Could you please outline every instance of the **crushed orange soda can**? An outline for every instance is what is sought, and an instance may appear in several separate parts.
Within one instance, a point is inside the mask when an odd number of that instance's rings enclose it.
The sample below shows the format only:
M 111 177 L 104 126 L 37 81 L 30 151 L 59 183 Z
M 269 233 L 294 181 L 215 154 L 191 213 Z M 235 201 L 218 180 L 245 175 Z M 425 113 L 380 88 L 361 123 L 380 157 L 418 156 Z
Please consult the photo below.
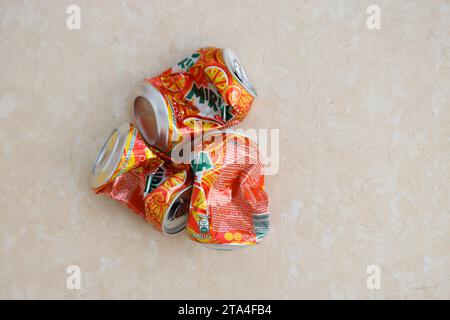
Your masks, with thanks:
M 203 132 L 222 129 L 238 124 L 246 117 L 257 94 L 255 89 L 249 80 L 239 60 L 230 48 L 222 49 L 210 47 L 198 50 L 159 75 L 147 79 L 137 87 L 134 96 L 133 109 L 135 122 L 145 141 L 163 152 L 168 152 L 185 137 L 199 131 Z M 194 125 L 198 122 L 202 125 Z
M 101 149 L 94 165 L 90 183 L 96 193 L 105 195 L 119 202 L 129 208 L 150 223 L 157 229 L 168 235 L 177 234 L 184 230 L 187 221 L 188 207 L 192 186 L 192 173 L 186 166 L 176 165 L 164 160 L 159 152 L 146 145 L 136 128 L 132 124 L 126 123 L 113 131 Z
M 191 200 L 191 205 L 186 229 L 189 237 L 194 241 L 205 244 L 214 249 L 229 250 L 255 245 L 266 236 L 269 230 L 269 220 L 268 197 L 264 189 L 264 169 L 256 142 L 244 135 L 228 131 L 207 132 L 200 143 L 194 143 L 194 151 L 191 156 L 191 164 L 195 177 Z

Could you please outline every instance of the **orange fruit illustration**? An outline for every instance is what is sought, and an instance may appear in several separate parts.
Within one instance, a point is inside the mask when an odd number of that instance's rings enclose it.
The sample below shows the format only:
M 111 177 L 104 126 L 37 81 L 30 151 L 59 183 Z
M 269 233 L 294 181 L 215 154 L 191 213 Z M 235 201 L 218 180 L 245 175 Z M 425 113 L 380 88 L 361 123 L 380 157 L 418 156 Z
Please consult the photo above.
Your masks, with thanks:
M 227 89 L 225 93 L 225 96 L 227 100 L 227 103 L 233 106 L 238 102 L 241 97 L 241 89 L 239 86 L 235 85 L 230 85 Z
M 228 85 L 228 78 L 226 73 L 222 68 L 215 66 L 211 66 L 204 69 L 204 72 L 207 78 L 221 91 L 225 90 Z
M 163 76 L 161 77 L 161 81 L 165 87 L 169 90 L 173 92 L 177 92 L 182 90 L 185 86 L 186 84 L 186 80 L 183 74 L 179 73 L 178 73 L 167 76 Z
M 231 232 L 227 232 L 224 234 L 224 238 L 228 241 L 232 241 L 233 239 L 233 234 Z
M 235 232 L 233 236 L 234 238 L 234 240 L 239 241 L 243 240 L 242 239 L 242 234 L 239 232 Z
M 182 123 L 192 129 L 202 130 L 204 131 L 217 127 L 219 124 L 213 121 L 212 121 L 190 117 L 191 118 L 186 118 Z

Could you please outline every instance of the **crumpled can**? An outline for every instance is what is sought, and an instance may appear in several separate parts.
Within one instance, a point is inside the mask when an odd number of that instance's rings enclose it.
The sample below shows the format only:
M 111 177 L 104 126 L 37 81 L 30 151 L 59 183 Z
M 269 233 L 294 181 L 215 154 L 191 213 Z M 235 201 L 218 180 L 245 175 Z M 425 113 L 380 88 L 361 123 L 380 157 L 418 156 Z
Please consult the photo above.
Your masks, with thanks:
M 158 151 L 146 145 L 137 129 L 131 124 L 125 123 L 113 131 L 103 146 L 95 162 L 91 178 L 91 186 L 97 194 L 102 194 L 119 202 L 127 207 L 150 223 L 158 230 L 168 235 L 177 234 L 184 230 L 187 220 L 188 209 L 193 180 L 192 174 L 188 166 L 178 165 L 173 164 Z
M 146 79 L 135 89 L 134 96 L 133 109 L 135 122 L 145 141 L 163 152 L 168 152 L 188 135 L 200 132 L 228 128 L 241 122 L 248 114 L 257 93 L 239 60 L 232 50 L 228 48 L 223 49 L 219 48 L 207 47 L 196 51 L 159 75 Z
M 200 142 L 194 142 L 194 151 L 191 155 L 191 164 L 195 177 L 191 200 L 191 205 L 186 229 L 189 236 L 193 241 L 205 244 L 214 249 L 229 250 L 255 245 L 265 237 L 269 230 L 269 220 L 268 197 L 264 189 L 264 167 L 260 157 L 257 144 L 249 137 L 238 133 L 227 131 L 217 131 L 205 134 Z

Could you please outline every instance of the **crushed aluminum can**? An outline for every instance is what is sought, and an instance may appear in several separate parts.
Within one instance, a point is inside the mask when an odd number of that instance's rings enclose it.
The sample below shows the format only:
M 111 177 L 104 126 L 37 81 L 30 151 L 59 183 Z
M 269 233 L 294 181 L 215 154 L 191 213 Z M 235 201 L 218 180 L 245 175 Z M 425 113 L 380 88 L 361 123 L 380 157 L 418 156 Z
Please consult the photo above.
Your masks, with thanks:
M 146 145 L 136 128 L 132 124 L 126 123 L 113 131 L 101 149 L 94 164 L 91 180 L 91 185 L 96 193 L 105 195 L 121 203 L 149 222 L 157 229 L 168 235 L 177 234 L 184 230 L 187 221 L 188 207 L 185 203 L 189 203 L 192 186 L 192 172 L 185 166 L 172 164 L 163 158 L 159 152 Z
M 228 131 L 217 131 L 204 134 L 201 142 L 194 142 L 194 151 L 191 155 L 191 164 L 195 177 L 191 200 L 191 206 L 186 229 L 189 236 L 193 241 L 205 244 L 210 248 L 222 250 L 231 250 L 254 245 L 258 243 L 265 237 L 269 230 L 269 220 L 268 197 L 264 189 L 264 169 L 256 142 L 244 135 Z
M 246 117 L 257 94 L 255 89 L 249 80 L 239 60 L 231 49 L 222 49 L 209 47 L 200 49 L 159 75 L 152 78 L 147 79 L 137 87 L 134 96 L 133 109 L 135 122 L 146 142 L 163 152 L 168 152 L 186 136 L 199 131 L 203 132 L 227 128 L 239 123 Z

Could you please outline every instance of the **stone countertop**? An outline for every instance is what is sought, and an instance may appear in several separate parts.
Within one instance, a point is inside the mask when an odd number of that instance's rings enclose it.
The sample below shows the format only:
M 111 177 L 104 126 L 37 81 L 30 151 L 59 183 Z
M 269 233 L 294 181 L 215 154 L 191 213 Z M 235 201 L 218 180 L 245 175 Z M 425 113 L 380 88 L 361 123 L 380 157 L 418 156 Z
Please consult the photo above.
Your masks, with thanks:
M 0 2 L 0 162 L 1 172 L 0 195 L 0 298 L 177 298 L 202 299 L 259 298 L 263 299 L 330 298 L 450 298 L 450 5 L 449 1 L 247 1 L 20 1 L 4 0 Z M 184 237 L 166 238 L 128 210 L 104 197 L 96 196 L 89 187 L 90 170 L 101 145 L 113 128 L 131 119 L 130 93 L 137 82 L 162 71 L 193 51 L 207 45 L 232 48 L 240 58 L 260 94 L 242 128 L 280 129 L 280 164 L 278 173 L 266 177 L 272 215 L 270 235 L 259 246 L 235 252 L 216 252 L 201 247 Z M 71 290 L 66 286 L 71 266 L 80 267 L 82 288 Z M 77 4 L 81 12 L 80 29 L 70 20 L 74 11 L 66 11 L 71 4 Z M 372 3 L 381 9 L 379 30 L 375 18 Z

